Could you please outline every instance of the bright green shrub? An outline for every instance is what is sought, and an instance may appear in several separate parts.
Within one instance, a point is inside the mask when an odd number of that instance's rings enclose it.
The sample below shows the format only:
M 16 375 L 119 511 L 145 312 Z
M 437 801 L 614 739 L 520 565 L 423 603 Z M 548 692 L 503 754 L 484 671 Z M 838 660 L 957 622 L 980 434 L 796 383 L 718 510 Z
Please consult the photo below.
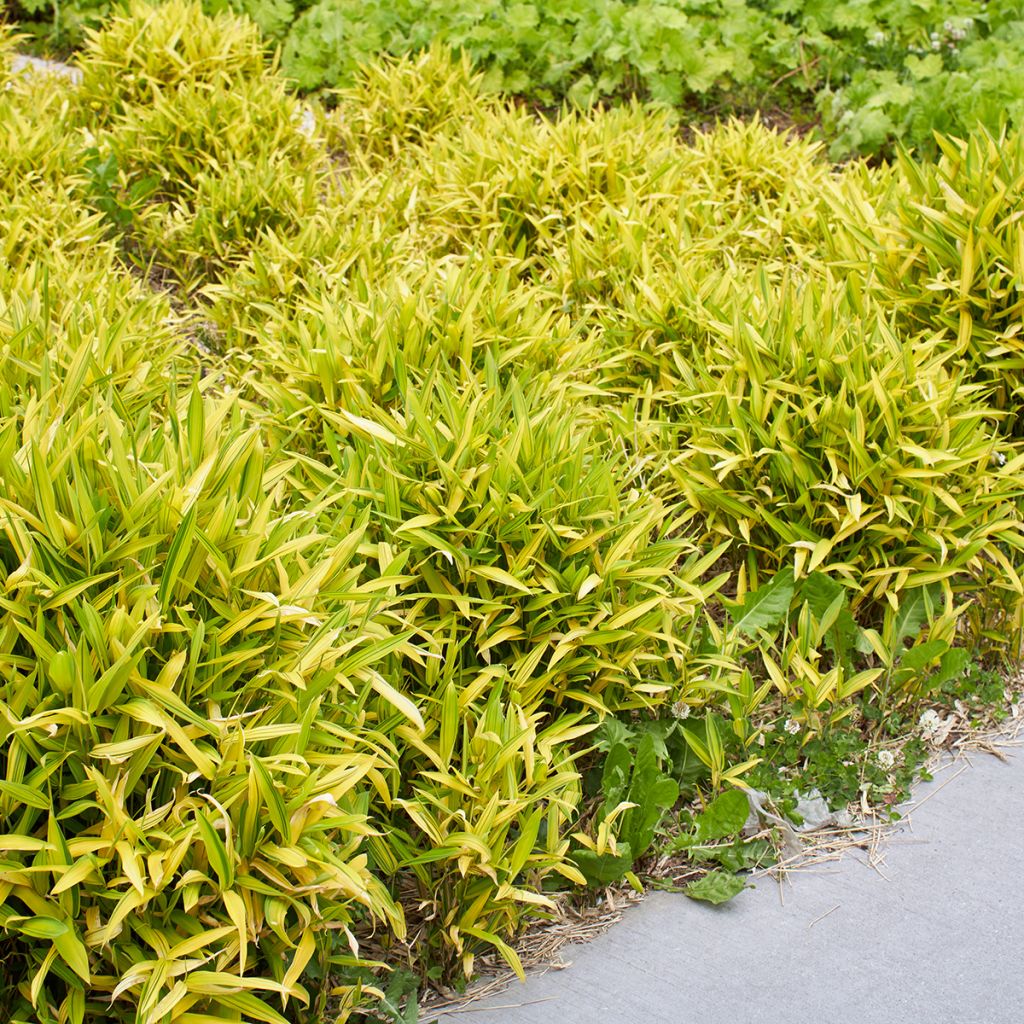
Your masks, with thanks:
M 274 161 L 282 172 L 291 165 L 302 166 L 316 161 L 320 151 L 299 129 L 301 109 L 278 78 L 269 75 L 251 78 L 242 77 L 219 86 L 190 82 L 160 92 L 151 103 L 131 105 L 108 137 L 125 171 L 157 177 L 154 188 L 163 199 L 182 199 L 198 191 L 198 180 L 203 173 L 228 174 L 235 164 L 262 159 Z
M 423 954 L 433 962 L 471 971 L 474 957 L 492 944 L 516 967 L 516 958 L 506 947 L 521 921 L 549 905 L 541 894 L 548 880 L 581 880 L 567 857 L 580 799 L 571 740 L 590 730 L 578 712 L 653 706 L 686 688 L 685 646 L 696 612 L 721 581 L 701 582 L 714 553 L 701 559 L 676 531 L 672 513 L 644 491 L 622 448 L 575 423 L 575 411 L 543 377 L 527 386 L 513 377 L 504 384 L 493 361 L 482 376 L 457 383 L 443 362 L 425 375 L 403 364 L 401 348 L 391 349 L 388 383 L 371 396 L 358 385 L 357 356 L 348 375 L 320 363 L 320 395 L 312 395 L 318 350 L 302 346 L 295 355 L 311 364 L 283 362 L 258 383 L 262 405 L 281 420 L 270 427 L 327 464 L 306 464 L 314 490 L 359 495 L 371 511 L 365 553 L 385 579 L 393 579 L 405 624 L 417 633 L 422 660 L 407 658 L 383 672 L 424 709 L 426 728 L 421 736 L 399 727 L 398 813 L 386 827 L 396 870 L 411 870 L 417 884 L 409 915 L 437 922 L 422 934 Z M 378 359 L 372 343 L 362 359 Z
M 795 572 L 789 564 L 751 590 L 744 590 L 745 574 L 739 575 L 736 597 L 707 619 L 704 643 L 699 651 L 706 697 L 721 710 L 705 717 L 699 734 L 683 725 L 688 746 L 707 769 L 713 786 L 742 777 L 760 762 L 771 737 L 764 734 L 768 708 L 783 709 L 801 746 L 829 737 L 838 723 L 869 714 L 876 720 L 912 695 L 928 694 L 960 675 L 980 650 L 954 646 L 973 623 L 974 615 L 964 615 L 965 606 L 944 599 L 937 584 L 902 593 L 898 607 L 888 606 L 874 626 L 862 626 L 855 617 L 856 587 L 821 570 Z M 1002 649 L 1008 640 L 1019 643 L 1020 623 L 1002 621 Z
M 76 95 L 85 122 L 97 133 L 95 160 L 110 172 L 99 184 L 113 212 L 115 227 L 127 232 L 126 247 L 138 264 L 147 265 L 154 261 L 176 277 L 185 290 L 217 276 L 243 257 L 263 231 L 291 231 L 315 210 L 327 161 L 322 149 L 302 132 L 302 107 L 287 93 L 284 81 L 267 71 L 257 33 L 242 21 L 225 16 L 207 18 L 196 4 L 175 3 L 157 15 L 153 8 L 140 3 L 94 36 L 82 57 L 83 82 Z M 128 74 L 112 70 L 123 67 L 123 49 L 137 55 Z
M 387 840 L 369 840 L 381 863 L 393 863 L 415 886 L 407 895 L 410 927 L 421 927 L 417 958 L 446 973 L 471 977 L 476 955 L 496 949 L 519 974 L 523 971 L 512 945 L 525 920 L 556 908 L 554 900 L 543 891 L 584 881 L 570 859 L 569 828 L 580 813 L 581 789 L 574 763 L 579 753 L 579 742 L 594 726 L 580 723 L 581 715 L 552 715 L 528 710 L 509 698 L 498 673 L 485 669 L 467 686 L 453 673 L 443 673 L 427 706 L 427 736 L 421 738 L 402 726 L 400 737 L 409 744 L 399 770 L 410 781 L 402 786 L 395 821 L 387 829 Z
M 82 75 L 79 97 L 97 123 L 110 124 L 130 105 L 146 106 L 156 100 L 161 92 L 183 86 L 229 87 L 242 79 L 262 77 L 267 65 L 266 50 L 254 25 L 246 19 L 224 14 L 212 19 L 203 15 L 200 4 L 191 0 L 166 0 L 160 3 L 133 0 L 125 10 L 119 9 L 101 31 L 90 32 L 80 60 Z
M 585 361 L 586 346 L 568 316 L 556 304 L 558 295 L 542 286 L 516 287 L 512 272 L 484 259 L 431 267 L 402 265 L 375 282 L 375 271 L 361 263 L 307 283 L 312 293 L 293 305 L 285 303 L 261 311 L 258 337 L 241 341 L 248 347 L 257 343 L 260 350 L 238 355 L 239 367 L 251 362 L 258 372 L 252 374 L 254 387 L 272 403 L 278 417 L 294 426 L 301 424 L 318 436 L 323 412 L 342 405 L 354 411 L 373 403 L 389 408 L 402 403 L 409 373 L 421 378 L 437 371 L 450 381 L 470 380 L 492 363 L 505 379 L 518 371 L 573 370 Z M 288 386 L 260 381 L 260 369 L 272 366 Z M 228 301 L 227 288 L 216 291 Z
M 44 266 L 37 264 L 18 274 L 0 275 L 0 414 L 9 419 L 32 414 L 35 427 L 26 431 L 25 443 L 47 426 L 46 410 L 70 409 L 87 400 L 96 388 L 114 387 L 124 408 L 152 401 L 152 376 L 171 372 L 189 377 L 195 372 L 198 353 L 182 345 L 180 326 L 165 298 L 148 292 L 109 264 L 88 271 L 79 266 L 61 282 L 47 275 Z
M 732 123 L 693 136 L 687 145 L 674 144 L 665 154 L 671 168 L 665 175 L 630 181 L 623 196 L 584 209 L 544 267 L 574 304 L 574 312 L 586 314 L 601 337 L 602 361 L 597 371 L 604 385 L 629 396 L 650 381 L 667 402 L 686 368 L 672 365 L 685 357 L 685 351 L 669 343 L 685 319 L 684 282 L 730 282 L 752 265 L 776 281 L 780 275 L 822 261 L 832 229 L 825 192 L 834 176 L 815 143 L 771 130 L 760 122 Z
M 876 203 L 878 228 L 871 239 L 862 234 L 840 245 L 840 252 L 873 278 L 880 301 L 911 331 L 945 329 L 952 347 L 973 377 L 994 387 L 998 406 L 1012 413 L 1024 379 L 1024 350 L 1021 339 L 1024 298 L 1024 134 L 1014 132 L 997 138 L 978 133 L 966 141 L 942 140 L 943 155 L 937 162 L 921 165 L 904 153 L 898 164 L 900 187 Z
M 67 177 L 79 169 L 76 165 L 85 146 L 78 133 L 74 109 L 60 87 L 55 90 L 53 81 L 48 76 L 31 73 L 17 75 L 0 94 L 0 169 L 6 175 L 18 175 L 20 179 L 34 179 L 67 186 Z
M 456 251 L 479 248 L 524 259 L 558 259 L 559 247 L 575 225 L 609 206 L 629 203 L 633 195 L 677 189 L 679 152 L 668 119 L 648 116 L 638 107 L 582 114 L 568 113 L 556 120 L 539 119 L 515 107 L 485 112 L 468 122 L 459 134 L 437 138 L 426 157 L 426 178 L 410 218 L 423 229 L 435 230 Z
M 309 311 L 295 310 L 301 320 L 314 314 L 336 321 L 335 304 L 392 308 L 405 302 L 395 293 L 420 290 L 420 280 L 465 277 L 483 290 L 472 301 L 483 309 L 496 292 L 510 298 L 497 306 L 524 309 L 524 328 L 512 328 L 514 338 L 530 333 L 533 319 L 552 319 L 557 308 L 578 317 L 584 299 L 601 294 L 612 278 L 628 282 L 640 266 L 640 253 L 649 238 L 672 264 L 680 253 L 661 238 L 665 231 L 678 238 L 679 174 L 673 167 L 685 158 L 666 120 L 652 119 L 638 110 L 588 113 L 556 122 L 538 121 L 524 114 L 496 111 L 493 103 L 470 103 L 462 120 L 446 121 L 443 130 L 418 144 L 407 143 L 394 161 L 383 156 L 398 145 L 394 124 L 382 130 L 359 118 L 348 101 L 339 108 L 336 125 L 344 126 L 346 150 L 354 164 L 342 187 L 328 178 L 321 209 L 292 235 L 268 235 L 223 283 L 209 289 L 218 317 L 248 316 L 252 302 L 262 302 L 269 330 L 289 315 L 280 300 L 309 296 Z M 417 66 L 409 65 L 396 72 L 414 96 Z M 453 304 L 446 287 L 434 298 L 418 300 Z M 507 283 L 495 288 L 485 283 L 489 272 Z M 495 322 L 511 323 L 505 314 L 495 311 Z M 519 342 L 510 339 L 509 354 L 519 351 Z M 423 74 L 433 76 L 433 57 Z M 368 104 L 366 118 L 378 116 Z M 536 334 L 535 351 L 545 345 Z
M 4 678 L 0 693 L 0 733 L 6 774 L 0 785 L 0 950 L 6 981 L 0 1003 L 12 1019 L 175 1020 L 218 1011 L 242 1020 L 279 1020 L 273 1003 L 311 1000 L 301 981 L 309 963 L 323 971 L 332 950 L 326 929 L 345 929 L 368 915 L 402 935 L 402 916 L 366 861 L 368 778 L 392 762 L 389 741 L 372 730 L 373 662 L 395 646 L 354 561 L 362 523 L 330 498 L 288 514 L 288 462 L 268 460 L 257 434 L 240 423 L 229 402 L 204 401 L 197 389 L 177 400 L 167 365 L 124 379 L 126 354 L 151 342 L 112 324 L 59 373 L 60 359 L 38 353 L 37 334 L 23 328 L 10 336 L 31 376 L 3 401 L 0 448 L 4 514 L 0 567 L 5 596 L 0 631 Z M 312 526 L 322 508 L 331 508 L 332 535 Z
M 387 306 L 386 294 L 403 289 L 407 278 L 418 278 L 413 266 L 429 278 L 431 269 L 423 266 L 419 241 L 407 228 L 402 204 L 396 203 L 396 195 L 408 196 L 403 183 L 371 176 L 363 180 L 347 179 L 342 190 L 331 178 L 326 179 L 322 205 L 290 231 L 263 230 L 233 266 L 225 269 L 219 280 L 203 286 L 203 296 L 210 301 L 209 316 L 242 348 L 262 349 L 264 336 L 289 335 L 303 324 L 316 335 L 322 330 L 312 319 L 317 316 L 337 323 L 344 304 L 365 310 L 367 304 Z
M 78 174 L 83 169 L 85 144 L 77 129 L 73 107 L 46 76 L 21 73 L 0 90 L 0 177 L 18 186 L 0 190 L 0 273 L 19 271 L 41 258 L 66 253 L 77 256 L 91 250 L 100 264 L 111 256 L 102 242 L 103 228 L 97 215 L 83 199 Z M 68 273 L 78 274 L 81 268 L 68 266 Z
M 751 554 L 750 567 L 778 568 L 795 559 L 797 568 L 829 570 L 853 589 L 852 606 L 899 600 L 900 593 L 940 582 L 954 591 L 983 594 L 991 587 L 1022 591 L 1018 574 L 1021 528 L 1016 502 L 1022 492 L 1021 458 L 990 429 L 994 413 L 979 388 L 958 376 L 941 336 L 899 336 L 866 302 L 854 282 L 811 281 L 774 289 L 752 280 L 746 293 L 731 286 L 727 305 L 701 304 L 694 313 L 701 330 L 686 350 L 691 375 L 675 411 L 682 424 L 670 472 L 676 485 L 701 514 L 710 536 L 736 537 Z
M 714 239 L 725 246 L 734 257 L 759 261 L 768 258 L 793 259 L 813 255 L 820 242 L 825 183 L 836 173 L 823 158 L 823 146 L 813 139 L 771 129 L 758 120 L 743 122 L 734 120 L 710 130 L 696 133 L 688 141 L 684 158 L 686 170 L 685 214 L 693 235 Z
M 6 89 L 9 81 L 14 77 L 10 66 L 10 62 L 21 40 L 13 27 L 0 21 L 0 88 Z
M 125 318 L 124 307 L 132 309 L 132 320 L 141 309 L 160 310 L 151 317 L 155 326 L 170 315 L 166 303 L 153 302 L 151 294 L 124 270 L 111 231 L 110 213 L 118 207 L 107 179 L 102 173 L 92 141 L 80 130 L 75 106 L 43 76 L 23 75 L 0 94 L 0 177 L 11 185 L 0 190 L 0 301 L 8 310 L 20 304 L 31 310 L 27 317 L 38 324 L 44 319 L 39 307 L 45 302 L 46 315 L 61 323 L 66 316 L 82 318 L 70 328 L 86 339 L 100 322 L 111 326 Z M 160 352 L 166 344 L 166 327 L 153 326 L 153 349 Z M 91 298 L 84 306 L 80 300 L 84 294 Z
M 592 323 L 601 357 L 590 367 L 591 380 L 600 380 L 600 390 L 618 395 L 628 404 L 635 432 L 674 406 L 694 383 L 689 349 L 703 334 L 702 305 L 728 303 L 738 286 L 746 292 L 754 274 L 776 288 L 784 278 L 796 282 L 820 272 L 838 248 L 834 238 L 845 224 L 829 197 L 834 193 L 844 194 L 849 204 L 873 200 L 878 189 L 859 163 L 837 171 L 822 160 L 820 144 L 771 129 L 760 122 L 732 122 L 693 136 L 687 144 L 674 146 L 672 173 L 645 188 L 632 190 L 625 202 L 610 203 L 581 217 L 567 240 L 564 260 L 551 259 L 550 270 Z
M 366 157 L 373 163 L 405 159 L 409 147 L 427 145 L 438 136 L 456 133 L 466 119 L 477 117 L 495 102 L 482 96 L 480 77 L 464 54 L 461 58 L 434 44 L 427 51 L 402 59 L 382 59 L 360 67 L 352 85 L 339 93 L 339 107 L 331 122 L 330 142 L 350 160 Z
M 0 280 L 6 278 L 10 272 L 23 270 L 49 255 L 65 254 L 80 258 L 94 247 L 100 261 L 111 255 L 103 244 L 104 228 L 100 216 L 83 207 L 77 200 L 76 189 L 27 181 L 15 200 L 0 195 Z M 82 277 L 77 267 L 71 276 Z M 59 282 L 61 289 L 72 282 Z M 85 274 L 91 280 L 96 280 L 93 274 Z
M 316 209 L 325 163 L 323 155 L 298 129 L 300 111 L 296 102 L 284 94 L 282 81 L 269 78 L 242 81 L 215 89 L 186 86 L 159 95 L 149 107 L 131 107 L 109 138 L 110 149 L 123 173 L 125 190 L 136 186 L 144 197 L 138 207 L 133 240 L 146 258 L 154 255 L 160 264 L 174 271 L 186 288 L 219 275 L 246 254 L 263 231 L 289 234 Z
M 455 642 L 444 660 L 447 670 L 473 678 L 486 666 L 497 662 L 512 685 L 511 698 L 529 709 L 574 703 L 600 710 L 642 706 L 674 689 L 662 666 L 684 637 L 672 635 L 672 622 L 682 625 L 702 602 L 696 553 L 677 531 L 672 512 L 640 489 L 641 481 L 621 443 L 577 420 L 555 381 L 542 374 L 527 386 L 516 374 L 504 382 L 491 361 L 483 376 L 459 382 L 441 368 L 422 373 L 405 366 L 400 351 L 391 353 L 388 394 L 372 396 L 321 363 L 320 398 L 308 395 L 315 377 L 296 363 L 282 361 L 273 377 L 251 382 L 274 418 L 267 426 L 334 467 L 330 470 L 307 469 L 318 483 L 361 495 L 372 510 L 369 536 L 380 544 L 379 571 L 396 558 L 407 576 L 406 596 L 429 623 L 438 640 L 466 633 L 473 643 Z
M 88 336 L 99 310 L 108 325 L 122 319 L 125 302 L 137 309 L 145 294 L 120 267 L 115 247 L 108 239 L 102 213 L 92 205 L 84 167 L 85 151 L 68 104 L 37 80 L 27 76 L 0 94 L 0 177 L 17 185 L 0 191 L 0 303 L 8 312 L 20 305 L 33 309 L 28 320 L 41 317 L 40 306 L 45 301 L 48 314 L 59 320 L 67 315 L 83 316 L 82 323 L 73 327 L 82 336 Z M 154 346 L 161 349 L 165 331 L 154 331 Z M 85 307 L 78 301 L 85 292 L 93 296 Z M 167 316 L 169 311 L 163 305 L 154 322 Z M 161 304 L 149 302 L 147 309 Z
M 695 136 L 687 146 L 680 143 L 670 119 L 635 107 L 567 113 L 553 122 L 492 105 L 473 107 L 460 130 L 440 133 L 428 147 L 405 149 L 412 162 L 400 172 L 405 191 L 396 186 L 390 201 L 401 217 L 392 230 L 413 236 L 420 249 L 427 247 L 439 258 L 462 256 L 483 249 L 510 259 L 525 279 L 555 286 L 575 317 L 608 321 L 613 332 L 624 326 L 619 307 L 639 307 L 653 287 L 671 289 L 681 263 L 707 256 L 725 263 L 770 260 L 775 267 L 819 252 L 824 235 L 825 187 L 832 175 L 816 144 L 773 131 L 761 124 L 733 124 Z

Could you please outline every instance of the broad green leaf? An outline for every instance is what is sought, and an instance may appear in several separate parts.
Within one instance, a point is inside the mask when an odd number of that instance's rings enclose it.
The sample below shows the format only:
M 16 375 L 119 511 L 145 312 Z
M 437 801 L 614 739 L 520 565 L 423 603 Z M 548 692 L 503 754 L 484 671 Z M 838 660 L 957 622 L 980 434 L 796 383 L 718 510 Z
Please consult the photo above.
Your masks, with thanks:
M 40 916 L 21 920 L 15 926 L 21 933 L 34 938 L 47 939 L 53 940 L 68 933 L 69 929 L 65 922 L 49 917 Z M 9 925 L 13 923 L 9 921 Z
M 259 758 L 253 757 L 250 762 L 250 767 L 254 774 L 258 788 L 267 809 L 270 819 L 282 841 L 287 844 L 291 841 L 291 831 L 286 806 L 267 769 Z
M 934 690 L 960 675 L 966 670 L 972 659 L 971 652 L 963 648 L 952 648 L 942 655 L 938 669 L 929 680 L 929 688 Z
M 761 629 L 769 629 L 779 625 L 785 618 L 788 613 L 795 589 L 793 569 L 787 568 L 782 570 L 768 583 L 747 595 L 742 605 L 732 610 L 733 627 L 737 632 L 752 635 Z
M 722 839 L 739 834 L 745 825 L 750 813 L 749 801 L 743 791 L 732 789 L 726 791 L 713 800 L 696 818 L 696 838 L 698 842 L 707 842 Z
M 51 803 L 48 794 L 25 784 L 9 782 L 0 780 L 0 797 L 5 797 L 16 805 L 21 804 L 42 810 L 50 811 Z
M 88 955 L 84 943 L 72 928 L 68 928 L 64 933 L 54 936 L 53 941 L 55 947 L 66 964 L 87 984 L 91 981 L 91 975 Z
M 195 814 L 195 820 L 210 864 L 222 889 L 226 889 L 232 886 L 234 878 L 234 871 L 229 854 L 224 842 L 221 838 L 207 813 L 200 811 Z
M 377 672 L 371 671 L 369 675 L 371 687 L 385 700 L 392 705 L 407 718 L 422 732 L 426 727 L 420 711 L 408 697 L 400 693 Z
M 917 644 L 903 654 L 899 661 L 900 668 L 919 671 L 940 658 L 949 651 L 949 644 L 942 640 L 936 639 Z
M 742 878 L 729 872 L 716 869 L 699 879 L 688 883 L 685 889 L 685 894 L 694 899 L 717 905 L 727 902 L 735 897 L 746 887 Z
M 899 651 L 906 640 L 915 638 L 926 624 L 935 607 L 935 601 L 931 590 L 926 587 L 920 587 L 901 595 L 898 610 L 892 615 L 890 627 L 891 642 L 894 650 Z

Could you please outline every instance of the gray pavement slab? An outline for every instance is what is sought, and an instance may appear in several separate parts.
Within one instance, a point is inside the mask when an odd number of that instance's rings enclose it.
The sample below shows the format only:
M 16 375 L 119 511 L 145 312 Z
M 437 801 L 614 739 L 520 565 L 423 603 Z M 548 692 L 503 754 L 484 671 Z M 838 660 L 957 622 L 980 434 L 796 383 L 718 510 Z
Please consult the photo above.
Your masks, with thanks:
M 934 781 L 917 787 L 907 820 L 883 844 L 884 862 L 870 867 L 866 853 L 851 853 L 836 862 L 792 874 L 783 885 L 766 876 L 729 904 L 715 908 L 675 894 L 656 893 L 626 912 L 622 921 L 590 943 L 564 947 L 565 970 L 535 974 L 497 994 L 436 1018 L 443 1024 L 716 1024 L 1024 1024 L 1024 752 L 1008 748 L 1006 762 L 984 753 L 942 767 Z

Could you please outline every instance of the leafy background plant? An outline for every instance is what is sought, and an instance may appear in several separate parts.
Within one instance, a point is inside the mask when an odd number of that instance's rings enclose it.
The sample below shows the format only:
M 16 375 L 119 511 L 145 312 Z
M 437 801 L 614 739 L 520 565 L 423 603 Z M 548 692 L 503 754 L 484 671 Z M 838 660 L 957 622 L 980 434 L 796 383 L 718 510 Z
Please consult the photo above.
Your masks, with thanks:
M 370 0 L 204 0 L 208 13 L 235 11 L 253 19 L 270 43 L 281 46 L 285 71 L 304 89 L 351 85 L 358 66 L 383 55 L 400 56 L 424 50 L 437 41 L 466 54 L 484 74 L 487 88 L 524 95 L 548 104 L 566 99 L 584 103 L 631 94 L 690 111 L 777 109 L 797 113 L 797 120 L 822 119 L 836 155 L 876 152 L 898 141 L 929 148 L 933 132 L 967 132 L 980 123 L 994 130 L 1004 122 L 1019 123 L 1024 97 L 1020 83 L 1024 9 L 1018 0 L 989 4 L 963 0 L 869 0 L 853 5 L 829 5 L 810 0 L 730 0 L 726 4 L 695 0 L 462 0 L 442 4 L 429 0 Z M 78 46 L 89 29 L 105 22 L 118 8 L 108 0 L 18 0 L 10 14 L 48 46 Z

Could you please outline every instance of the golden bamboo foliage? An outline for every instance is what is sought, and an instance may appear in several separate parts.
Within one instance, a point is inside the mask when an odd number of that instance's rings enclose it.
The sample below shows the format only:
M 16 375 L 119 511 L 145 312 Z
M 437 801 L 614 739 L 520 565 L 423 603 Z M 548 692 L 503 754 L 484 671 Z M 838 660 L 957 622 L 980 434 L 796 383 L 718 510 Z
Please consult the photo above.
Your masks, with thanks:
M 6 72 L 0 99 L 0 854 L 0 1010 L 13 1020 L 80 1023 L 317 1020 L 329 998 L 341 1020 L 375 996 L 378 976 L 403 963 L 471 976 L 477 956 L 496 950 L 516 971 L 515 935 L 600 858 L 653 831 L 624 799 L 596 824 L 582 795 L 599 723 L 695 714 L 681 733 L 701 786 L 739 786 L 758 758 L 758 711 L 770 697 L 817 736 L 867 702 L 883 707 L 962 669 L 965 647 L 1015 652 L 1021 631 L 1023 454 L 1016 439 L 1023 249 L 1020 136 L 943 141 L 939 163 L 830 167 L 814 142 L 735 122 L 684 138 L 665 115 L 637 106 L 545 116 L 483 94 L 467 63 L 439 49 L 370 67 L 328 106 L 297 101 L 250 23 L 175 0 L 157 8 L 137 2 L 89 39 L 77 87 Z

